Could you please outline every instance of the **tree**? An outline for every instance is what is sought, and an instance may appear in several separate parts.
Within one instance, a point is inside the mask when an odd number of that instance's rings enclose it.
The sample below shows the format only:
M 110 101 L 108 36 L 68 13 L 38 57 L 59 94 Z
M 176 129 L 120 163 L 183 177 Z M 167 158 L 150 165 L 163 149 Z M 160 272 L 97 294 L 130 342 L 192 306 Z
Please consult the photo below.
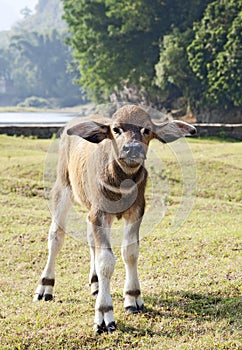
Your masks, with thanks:
M 67 72 L 67 63 L 71 57 L 70 51 L 67 46 L 63 44 L 64 37 L 55 30 L 54 30 L 48 35 L 35 32 L 23 32 L 20 34 L 13 36 L 11 40 L 11 46 L 12 50 L 15 50 L 16 57 L 15 61 L 14 78 L 19 97 L 23 98 L 33 95 L 46 98 L 55 98 L 62 99 L 66 101 L 77 100 L 81 101 L 80 91 L 72 82 L 73 74 Z M 25 88 L 23 91 L 23 84 Z
M 152 103 L 158 92 L 153 82 L 155 75 L 155 65 L 159 61 L 160 41 L 164 35 L 169 33 L 174 25 L 179 29 L 183 30 L 187 27 L 192 25 L 193 21 L 199 19 L 208 1 L 196 0 L 175 0 L 171 1 L 165 0 L 155 0 L 151 2 L 147 0 L 64 0 L 64 17 L 68 24 L 70 33 L 69 43 L 74 49 L 74 56 L 80 63 L 81 77 L 80 82 L 89 92 L 90 96 L 99 100 L 106 100 L 113 91 L 122 91 L 124 86 L 133 86 L 135 90 L 146 94 L 146 102 Z
M 26 6 L 20 11 L 21 14 L 24 18 L 25 19 L 31 16 L 32 12 L 32 10 Z
M 81 70 L 81 84 L 87 88 L 92 97 L 99 99 L 106 99 L 114 89 L 121 89 L 124 84 L 133 84 L 138 85 L 152 75 L 153 71 L 153 64 L 149 64 L 149 60 L 157 55 L 156 48 L 152 46 L 152 37 L 156 31 L 150 29 L 150 16 L 146 15 L 147 6 L 141 11 L 139 11 L 139 2 L 135 2 L 133 5 L 128 1 L 84 1 L 80 2 L 73 0 L 64 2 L 65 17 L 73 34 L 69 41 L 75 50 L 75 58 L 80 62 Z M 142 22 L 139 14 L 142 14 Z M 128 20 L 124 21 L 127 15 Z M 132 6 L 133 11 L 130 10 Z
M 11 63 L 12 59 L 10 51 L 7 49 L 0 49 L 0 78 L 2 78 L 6 80 L 10 80 L 12 75 L 12 70 Z
M 200 80 L 202 87 L 200 99 L 206 104 L 218 105 L 225 108 L 232 106 L 242 106 L 242 68 L 241 64 L 242 60 L 242 0 L 218 0 L 208 5 L 208 6 L 201 21 L 195 24 L 194 28 L 195 34 L 195 38 L 188 47 L 188 56 L 190 65 L 193 71 Z
M 181 32 L 175 27 L 172 33 L 163 37 L 163 43 L 162 41 L 159 61 L 155 67 L 156 69 L 156 75 L 155 82 L 161 91 L 168 93 L 169 99 L 166 103 L 171 108 L 171 104 L 177 97 L 177 93 L 179 90 L 179 95 L 184 97 L 184 99 L 189 106 L 197 100 L 201 86 L 197 78 L 196 78 L 189 65 L 186 49 L 187 46 L 191 41 L 193 37 L 193 32 L 189 27 L 185 32 Z

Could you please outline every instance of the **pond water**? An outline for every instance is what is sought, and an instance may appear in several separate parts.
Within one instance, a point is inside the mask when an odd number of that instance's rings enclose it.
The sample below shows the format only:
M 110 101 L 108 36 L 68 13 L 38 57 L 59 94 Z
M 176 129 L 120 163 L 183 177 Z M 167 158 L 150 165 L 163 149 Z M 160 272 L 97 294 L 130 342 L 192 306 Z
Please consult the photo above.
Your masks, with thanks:
M 10 113 L 0 113 L 0 124 L 63 124 L 74 118 L 78 116 L 78 114 L 64 113 L 35 113 L 37 112 L 29 113 L 12 113 L 8 112 Z

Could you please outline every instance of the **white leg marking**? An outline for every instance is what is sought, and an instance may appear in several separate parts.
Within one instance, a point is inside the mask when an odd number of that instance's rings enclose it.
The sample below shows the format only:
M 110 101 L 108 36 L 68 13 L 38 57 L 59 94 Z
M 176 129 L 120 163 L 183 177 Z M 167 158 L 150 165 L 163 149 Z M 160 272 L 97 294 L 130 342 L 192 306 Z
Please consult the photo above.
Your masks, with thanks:
M 110 244 L 110 229 L 112 222 L 112 217 L 106 217 L 103 213 L 103 217 L 99 217 L 99 218 L 95 220 L 99 222 L 92 225 L 93 236 L 95 241 L 95 269 L 98 279 L 99 288 L 96 301 L 94 322 L 96 326 L 96 331 L 99 332 L 101 326 L 105 323 L 108 331 L 111 332 L 116 329 L 115 328 L 112 299 L 110 293 L 110 280 L 114 270 L 115 263 L 115 259 L 112 252 Z
M 96 251 L 96 260 L 95 258 L 96 265 L 96 269 L 99 282 L 99 289 L 96 301 L 95 310 L 95 317 L 94 322 L 100 325 L 100 311 L 102 314 L 102 322 L 104 319 L 106 326 L 109 323 L 114 321 L 113 312 L 113 308 L 112 299 L 110 293 L 110 280 L 114 270 L 115 263 L 115 259 L 112 252 L 106 248 L 102 248 Z
M 140 221 L 134 223 L 130 223 L 125 219 L 124 228 L 124 237 L 122 245 L 122 256 L 125 266 L 126 273 L 126 277 L 124 287 L 124 308 L 133 308 L 133 312 L 143 308 L 143 301 L 141 297 L 140 283 L 139 282 L 137 268 L 138 259 L 139 251 L 139 231 Z

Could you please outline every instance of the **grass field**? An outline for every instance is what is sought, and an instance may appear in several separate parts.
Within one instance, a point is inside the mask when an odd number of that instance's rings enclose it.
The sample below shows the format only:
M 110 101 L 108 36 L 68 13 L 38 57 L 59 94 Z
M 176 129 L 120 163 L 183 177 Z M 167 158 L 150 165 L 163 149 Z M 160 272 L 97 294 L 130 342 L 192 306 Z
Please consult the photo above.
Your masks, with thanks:
M 196 350 L 229 349 L 242 349 L 242 169 L 242 144 L 238 142 L 193 139 L 188 141 L 195 159 L 196 171 L 196 199 L 189 216 L 184 225 L 175 230 L 170 225 L 178 208 L 183 184 L 179 167 L 168 146 L 164 146 L 154 143 L 154 148 L 158 147 L 162 150 L 165 167 L 166 179 L 170 187 L 166 200 L 168 207 L 165 216 L 154 229 L 141 239 L 139 271 L 143 297 L 146 308 L 145 313 L 133 316 L 124 314 L 122 292 L 124 277 L 124 270 L 118 246 L 113 247 L 117 261 L 111 285 L 115 314 L 118 330 L 110 335 L 94 336 L 92 330 L 94 311 L 94 301 L 90 295 L 88 283 L 89 263 L 89 252 L 85 241 L 75 239 L 68 235 L 63 249 L 58 259 L 54 302 L 33 303 L 32 299 L 39 277 L 47 259 L 47 234 L 50 221 L 50 216 L 44 194 L 42 175 L 45 158 L 51 140 L 38 140 L 0 136 L 0 208 L 1 212 L 0 261 L 1 278 L 0 283 L 0 349 L 159 349 L 192 349 Z M 153 186 L 162 187 L 163 176 L 160 176 L 160 181 Z M 159 172 L 157 166 L 154 171 Z
M 0 106 L 0 113 L 23 113 L 21 112 L 28 113 L 32 112 L 43 113 L 47 112 L 50 113 L 58 113 L 62 112 L 67 113 L 78 113 L 84 108 L 91 106 L 91 104 L 85 104 L 81 105 L 72 107 L 56 108 L 44 108 L 30 107 L 10 106 Z

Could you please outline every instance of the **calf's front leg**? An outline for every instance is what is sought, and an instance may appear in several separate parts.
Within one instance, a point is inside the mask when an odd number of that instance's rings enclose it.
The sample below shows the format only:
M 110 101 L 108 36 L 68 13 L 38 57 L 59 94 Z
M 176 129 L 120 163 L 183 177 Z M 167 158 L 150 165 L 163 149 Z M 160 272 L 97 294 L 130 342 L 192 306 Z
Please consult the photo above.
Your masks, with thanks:
M 115 263 L 115 259 L 111 248 L 110 239 L 110 230 L 112 219 L 108 216 L 99 212 L 94 214 L 92 212 L 89 216 L 89 220 L 92 224 L 92 229 L 95 247 L 95 252 L 94 256 L 95 262 L 95 269 L 98 281 L 98 292 L 96 300 L 95 308 L 94 327 L 94 331 L 98 334 L 102 333 L 105 330 L 110 333 L 114 331 L 116 327 L 113 314 L 113 307 L 112 300 L 110 292 L 110 280 L 114 270 Z
M 142 298 L 141 297 L 141 292 L 140 285 L 138 277 L 137 267 L 139 252 L 139 229 L 141 221 L 140 219 L 136 222 L 130 222 L 130 219 L 125 219 L 124 228 L 124 236 L 121 250 L 126 272 L 126 277 L 124 287 L 124 307 L 126 312 L 134 314 L 143 311 L 144 307 Z

